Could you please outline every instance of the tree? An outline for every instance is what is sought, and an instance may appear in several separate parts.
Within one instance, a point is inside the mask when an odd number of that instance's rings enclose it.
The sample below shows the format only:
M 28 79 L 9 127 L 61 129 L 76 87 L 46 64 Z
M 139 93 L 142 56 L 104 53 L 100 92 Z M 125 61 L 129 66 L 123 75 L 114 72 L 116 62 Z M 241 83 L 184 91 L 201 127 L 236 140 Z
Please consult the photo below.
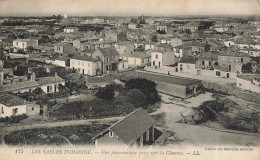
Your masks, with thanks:
M 158 39 L 157 35 L 153 35 L 151 39 L 152 42 L 158 42 Z
M 66 95 L 67 91 L 68 91 L 65 85 L 59 84 L 58 83 L 58 88 L 59 92 L 63 94 L 64 95 Z
M 147 108 L 146 102 L 146 98 L 144 94 L 138 89 L 132 89 L 128 91 L 126 98 L 129 103 L 133 104 L 134 107 L 137 108 L 141 107 L 145 109 Z
M 252 73 L 252 64 L 250 63 L 245 63 L 247 64 L 243 64 L 242 67 L 242 73 Z
M 41 98 L 43 97 L 44 91 L 39 87 L 38 87 L 31 92 L 33 93 L 35 100 L 39 103 L 41 103 Z
M 97 97 L 102 99 L 109 100 L 113 99 L 114 97 L 114 91 L 113 87 L 109 86 L 107 86 L 103 88 L 99 88 L 99 90 L 96 94 Z
M 136 78 L 134 79 L 130 79 L 130 80 L 126 82 L 125 86 L 127 90 L 135 89 L 139 89 L 145 96 L 146 102 L 149 104 L 153 104 L 158 101 L 160 100 L 158 93 L 156 89 L 156 83 L 150 80 L 140 78 Z

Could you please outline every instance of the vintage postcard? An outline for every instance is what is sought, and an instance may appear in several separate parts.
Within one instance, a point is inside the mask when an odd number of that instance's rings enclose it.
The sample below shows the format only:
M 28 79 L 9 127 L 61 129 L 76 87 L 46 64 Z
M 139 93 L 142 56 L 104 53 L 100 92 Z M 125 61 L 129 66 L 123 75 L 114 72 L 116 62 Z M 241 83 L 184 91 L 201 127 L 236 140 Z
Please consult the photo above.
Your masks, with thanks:
M 9 160 L 22 159 L 29 160 L 98 159 L 161 159 L 165 160 L 176 159 L 213 159 L 260 160 L 260 24 L 260 0 L 254 0 L 59 0 L 0 0 L 0 160 Z

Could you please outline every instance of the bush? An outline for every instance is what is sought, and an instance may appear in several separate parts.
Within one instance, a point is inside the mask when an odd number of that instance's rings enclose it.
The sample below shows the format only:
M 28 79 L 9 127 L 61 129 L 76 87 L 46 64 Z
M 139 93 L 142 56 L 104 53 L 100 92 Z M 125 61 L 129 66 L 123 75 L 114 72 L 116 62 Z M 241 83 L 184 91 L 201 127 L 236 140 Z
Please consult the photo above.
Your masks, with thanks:
M 8 123 L 18 123 L 22 120 L 27 118 L 29 117 L 25 114 L 23 114 L 21 115 L 12 116 L 10 117 L 0 118 L 0 122 L 3 123 L 1 122 Z
M 137 108 L 141 107 L 145 109 L 147 109 L 147 106 L 145 96 L 139 89 L 132 89 L 128 91 L 126 98 L 129 103 L 133 104 L 134 107 Z
M 160 98 L 156 89 L 156 83 L 150 80 L 139 78 L 135 78 L 137 79 L 130 79 L 130 80 L 126 82 L 125 86 L 127 90 L 136 89 L 140 90 L 145 96 L 145 97 L 147 104 L 155 104 L 155 102 L 160 101 Z
M 107 86 L 103 88 L 99 88 L 98 92 L 96 94 L 97 97 L 102 99 L 109 100 L 113 99 L 114 97 L 114 88 L 110 86 Z

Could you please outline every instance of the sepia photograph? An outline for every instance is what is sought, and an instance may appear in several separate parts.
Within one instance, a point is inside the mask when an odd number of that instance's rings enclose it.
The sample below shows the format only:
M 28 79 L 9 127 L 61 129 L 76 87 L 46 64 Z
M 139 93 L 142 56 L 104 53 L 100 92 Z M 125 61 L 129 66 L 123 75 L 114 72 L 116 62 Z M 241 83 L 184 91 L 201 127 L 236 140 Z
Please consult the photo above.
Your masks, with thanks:
M 43 0 L 0 0 L 0 156 L 0 160 L 27 159 L 103 159 L 212 159 L 260 159 L 260 10 L 260 0 Z

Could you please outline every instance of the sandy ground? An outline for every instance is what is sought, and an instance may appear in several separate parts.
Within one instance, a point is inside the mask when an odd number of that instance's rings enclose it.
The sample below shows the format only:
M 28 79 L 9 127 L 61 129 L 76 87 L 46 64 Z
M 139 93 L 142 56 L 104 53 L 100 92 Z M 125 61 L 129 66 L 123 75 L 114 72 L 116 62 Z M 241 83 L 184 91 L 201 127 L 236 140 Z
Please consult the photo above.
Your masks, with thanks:
M 249 135 L 251 134 L 246 135 L 237 133 L 230 133 L 226 131 L 217 130 L 204 126 L 192 125 L 177 123 L 176 122 L 182 118 L 180 112 L 185 116 L 193 112 L 193 107 L 197 107 L 201 104 L 206 101 L 213 100 L 211 92 L 205 94 L 200 94 L 199 96 L 188 99 L 181 101 L 180 99 L 176 98 L 163 94 L 161 94 L 162 102 L 161 101 L 161 107 L 155 112 L 151 114 L 154 115 L 161 113 L 165 113 L 165 128 L 166 130 L 174 132 L 174 137 L 170 137 L 172 140 L 177 139 L 179 142 L 174 141 L 171 145 L 227 145 L 256 146 L 260 144 L 260 137 L 255 135 Z
M 214 98 L 212 98 L 212 93 L 210 93 L 206 92 L 205 94 L 201 94 L 195 97 L 193 97 L 183 101 L 181 99 L 177 98 L 164 94 L 160 93 L 161 98 L 162 102 L 161 101 L 161 106 L 157 111 L 152 113 L 151 115 L 153 115 L 161 113 L 166 113 L 166 123 L 170 122 L 171 123 L 179 121 L 182 117 L 181 114 L 184 116 L 186 116 L 192 113 L 193 111 L 193 107 L 197 107 L 201 105 L 203 102 L 207 101 L 214 100 Z

